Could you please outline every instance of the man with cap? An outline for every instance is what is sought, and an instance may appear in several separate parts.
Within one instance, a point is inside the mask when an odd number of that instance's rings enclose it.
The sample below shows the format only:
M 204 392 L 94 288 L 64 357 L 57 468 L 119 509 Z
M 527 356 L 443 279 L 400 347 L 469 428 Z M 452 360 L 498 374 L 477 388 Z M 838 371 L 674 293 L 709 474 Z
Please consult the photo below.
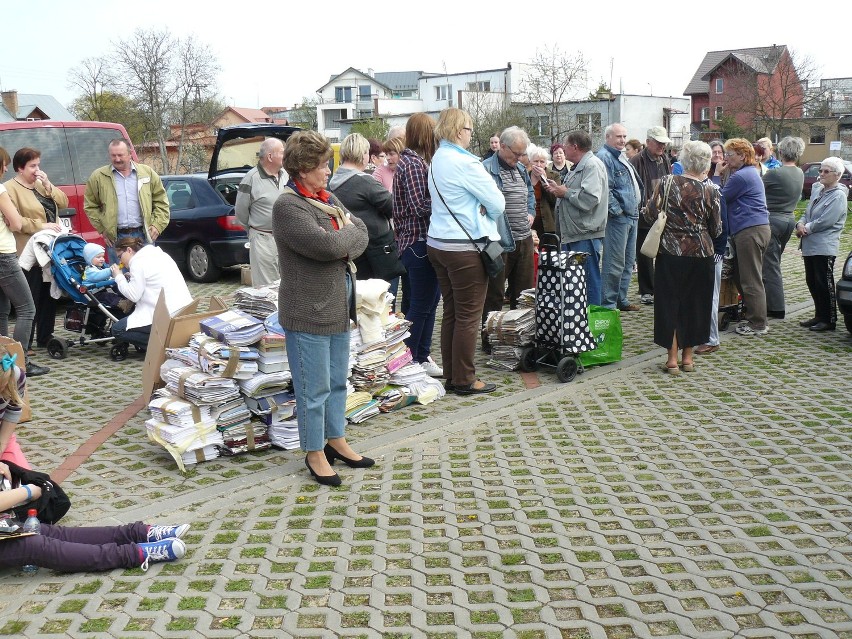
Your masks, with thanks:
M 648 202 L 653 196 L 654 190 L 663 176 L 671 174 L 672 170 L 669 160 L 665 153 L 666 146 L 671 143 L 665 128 L 661 126 L 655 126 L 648 129 L 645 148 L 629 160 L 635 169 L 643 186 L 643 195 L 640 205 L 640 213 L 637 233 L 636 256 L 638 272 L 638 284 L 641 304 L 653 304 L 654 298 L 654 260 L 641 254 L 640 249 L 648 233 L 650 226 L 644 219 L 643 214 Z

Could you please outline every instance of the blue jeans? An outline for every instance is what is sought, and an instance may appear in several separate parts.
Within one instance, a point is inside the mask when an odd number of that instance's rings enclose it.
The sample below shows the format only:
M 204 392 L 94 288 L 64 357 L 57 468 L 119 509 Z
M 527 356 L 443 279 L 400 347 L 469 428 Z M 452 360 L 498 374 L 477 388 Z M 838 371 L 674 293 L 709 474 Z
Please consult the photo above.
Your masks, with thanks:
M 35 315 L 35 307 L 29 285 L 25 276 L 19 265 L 18 256 L 14 253 L 0 253 L 0 334 L 8 337 L 8 319 L 11 306 L 15 308 L 16 319 L 13 339 L 21 344 L 25 351 L 28 347 Z
M 411 336 L 405 341 L 412 353 L 413 360 L 420 363 L 425 362 L 430 355 L 437 307 L 440 299 L 440 289 L 435 271 L 427 255 L 426 240 L 417 242 L 403 252 L 400 260 L 407 270 L 411 299 L 405 318 L 413 323 L 409 330 Z
M 111 333 L 117 343 L 128 343 L 143 348 L 147 348 L 151 329 L 151 325 L 141 326 L 128 329 L 127 324 L 128 318 L 126 317 L 114 323 L 111 329 Z
M 608 217 L 603 244 L 602 287 L 602 306 L 609 308 L 622 308 L 628 305 L 628 290 L 632 275 L 632 271 L 636 256 L 636 243 L 638 224 L 638 218 L 622 215 Z
M 589 239 L 563 244 L 563 249 L 569 251 L 584 252 L 589 254 L 584 263 L 584 267 L 586 279 L 587 297 L 587 304 L 601 306 L 601 280 L 600 259 L 602 239 Z
M 327 440 L 345 436 L 345 409 L 346 401 L 350 335 L 349 331 L 330 335 L 319 335 L 289 330 L 286 334 L 286 346 L 296 402 L 296 408 L 301 449 L 306 452 L 323 450 Z

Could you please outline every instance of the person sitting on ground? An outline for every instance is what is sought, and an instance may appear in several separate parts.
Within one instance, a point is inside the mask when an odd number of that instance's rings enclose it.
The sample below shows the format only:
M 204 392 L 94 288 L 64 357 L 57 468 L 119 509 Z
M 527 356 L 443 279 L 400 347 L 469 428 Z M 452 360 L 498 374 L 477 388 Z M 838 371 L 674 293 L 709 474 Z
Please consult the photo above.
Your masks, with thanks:
M 133 236 L 128 236 L 118 240 L 115 246 L 117 256 L 123 265 L 129 267 L 129 277 L 124 274 L 120 265 L 115 263 L 111 265 L 111 272 L 119 291 L 123 296 L 136 304 L 133 313 L 113 324 L 111 331 L 117 342 L 131 343 L 143 349 L 147 348 L 155 306 L 162 290 L 169 313 L 173 313 L 191 302 L 192 296 L 177 265 L 171 257 L 155 245 L 145 243 L 144 239 Z
M 180 537 L 189 530 L 189 524 L 160 526 L 137 522 L 116 526 L 88 527 L 70 527 L 40 523 L 40 534 L 9 538 L 0 543 L 0 568 L 19 568 L 25 565 L 34 565 L 61 572 L 87 572 L 104 571 L 120 568 L 142 568 L 143 572 L 152 563 L 175 561 L 185 556 L 186 548 Z M 0 492 L 0 512 L 41 498 L 41 488 L 33 483 Z M 0 475 L 11 482 L 11 472 L 6 464 L 0 462 Z

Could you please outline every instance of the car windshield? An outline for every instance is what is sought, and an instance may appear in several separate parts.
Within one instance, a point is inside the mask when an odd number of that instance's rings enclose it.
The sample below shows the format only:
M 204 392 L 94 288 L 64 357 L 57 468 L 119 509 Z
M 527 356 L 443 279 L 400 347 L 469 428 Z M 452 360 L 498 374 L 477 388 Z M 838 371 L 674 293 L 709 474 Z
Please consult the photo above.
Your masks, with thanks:
M 264 136 L 249 138 L 239 138 L 226 141 L 222 146 L 219 153 L 216 171 L 239 169 L 243 168 L 250 169 L 257 165 L 259 154 L 259 148 L 264 139 Z

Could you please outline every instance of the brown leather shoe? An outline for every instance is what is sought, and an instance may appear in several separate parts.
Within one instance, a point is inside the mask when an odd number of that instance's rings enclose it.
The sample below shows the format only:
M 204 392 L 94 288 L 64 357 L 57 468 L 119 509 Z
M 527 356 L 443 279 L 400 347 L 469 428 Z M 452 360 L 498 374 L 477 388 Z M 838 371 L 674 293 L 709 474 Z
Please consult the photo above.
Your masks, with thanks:
M 631 312 L 636 311 L 640 311 L 641 307 L 635 304 L 629 304 L 625 306 L 623 306 L 618 308 L 618 310 L 623 311 L 629 311 Z
M 713 345 L 705 344 L 694 349 L 694 354 L 703 355 L 712 353 L 717 351 L 720 349 L 720 345 Z

